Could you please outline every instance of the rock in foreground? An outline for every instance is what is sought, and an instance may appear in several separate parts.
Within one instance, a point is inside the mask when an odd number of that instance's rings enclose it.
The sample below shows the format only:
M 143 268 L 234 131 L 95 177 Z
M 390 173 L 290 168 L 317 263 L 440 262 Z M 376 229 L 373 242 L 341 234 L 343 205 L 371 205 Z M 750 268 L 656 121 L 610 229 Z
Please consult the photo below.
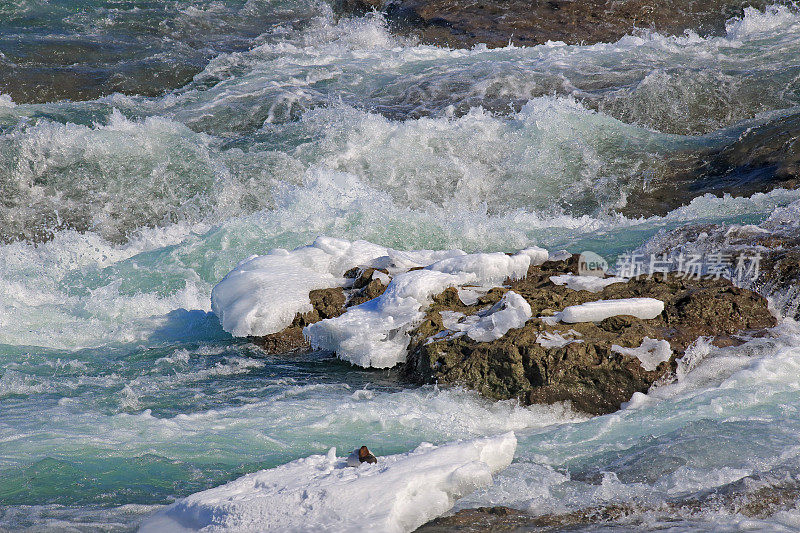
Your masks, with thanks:
M 714 337 L 716 343 L 736 343 L 736 334 L 762 330 L 776 324 L 765 299 L 754 292 L 736 287 L 724 279 L 684 280 L 673 274 L 652 279 L 639 278 L 609 285 L 599 292 L 577 291 L 553 283 L 549 278 L 577 268 L 576 256 L 567 261 L 548 262 L 540 267 L 531 267 L 526 278 L 490 291 L 473 305 L 465 305 L 451 288 L 438 296 L 428 310 L 425 321 L 414 332 L 404 373 L 410 380 L 421 383 L 460 384 L 495 399 L 518 399 L 525 403 L 550 403 L 569 400 L 574 408 L 592 414 L 615 412 L 637 392 L 645 392 L 657 381 L 669 375 L 677 367 L 675 362 L 699 336 Z M 478 342 L 458 332 L 458 322 L 452 323 L 455 316 L 463 323 L 483 309 L 494 304 L 510 291 L 521 295 L 531 307 L 533 319 L 492 342 Z M 597 322 L 562 323 L 548 317 L 567 307 L 598 300 L 616 300 L 628 298 L 650 298 L 664 302 L 664 311 L 650 320 L 627 315 L 614 316 Z

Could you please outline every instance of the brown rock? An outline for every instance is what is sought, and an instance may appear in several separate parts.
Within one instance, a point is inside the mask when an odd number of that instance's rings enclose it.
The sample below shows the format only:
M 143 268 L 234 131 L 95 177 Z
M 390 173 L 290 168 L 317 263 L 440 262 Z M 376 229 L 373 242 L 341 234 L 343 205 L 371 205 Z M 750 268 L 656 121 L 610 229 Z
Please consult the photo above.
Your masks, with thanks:
M 565 42 L 569 44 L 613 42 L 625 35 L 642 29 L 653 30 L 668 34 L 681 34 L 688 28 L 703 35 L 723 33 L 726 19 L 743 14 L 743 8 L 752 5 L 763 6 L 764 2 L 751 3 L 740 0 L 676 0 L 669 2 L 657 2 L 653 0 L 629 0 L 622 2 L 614 0 L 490 0 L 486 1 L 444 0 L 401 0 L 392 2 L 376 0 L 342 0 L 341 8 L 349 12 L 361 13 L 381 6 L 392 26 L 398 33 L 416 36 L 422 43 L 461 48 L 483 43 L 491 47 L 502 47 L 512 43 L 523 46 L 542 44 L 549 40 Z
M 776 324 L 764 298 L 751 291 L 735 287 L 725 279 L 688 280 L 672 275 L 650 279 L 640 278 L 610 285 L 601 292 L 576 291 L 555 285 L 549 280 L 550 276 L 574 269 L 577 255 L 568 261 L 531 267 L 526 278 L 492 290 L 471 307 L 461 303 L 454 289 L 449 289 L 437 297 L 427 313 L 425 320 L 414 332 L 404 372 L 407 378 L 419 383 L 460 384 L 495 399 L 518 399 L 526 403 L 550 403 L 569 400 L 574 408 L 592 414 L 614 412 L 636 392 L 646 392 L 652 384 L 674 371 L 677 359 L 700 336 L 729 336 L 742 332 L 762 330 Z M 552 326 L 536 318 L 529 320 L 524 327 L 512 330 L 494 342 L 478 342 L 463 336 L 428 342 L 433 335 L 445 331 L 439 311 L 450 310 L 471 315 L 498 301 L 508 289 L 522 295 L 531 306 L 534 317 L 539 317 L 545 309 L 558 309 L 595 300 L 641 297 L 657 298 L 665 303 L 665 311 L 656 319 L 644 320 L 629 316 L 616 316 L 597 323 L 559 324 Z M 645 337 L 668 340 L 673 351 L 672 358 L 652 371 L 644 370 L 638 359 L 612 351 L 612 346 L 639 347 Z M 577 332 L 576 341 L 561 347 L 545 348 L 536 340 L 544 332 L 564 334 L 570 330 Z

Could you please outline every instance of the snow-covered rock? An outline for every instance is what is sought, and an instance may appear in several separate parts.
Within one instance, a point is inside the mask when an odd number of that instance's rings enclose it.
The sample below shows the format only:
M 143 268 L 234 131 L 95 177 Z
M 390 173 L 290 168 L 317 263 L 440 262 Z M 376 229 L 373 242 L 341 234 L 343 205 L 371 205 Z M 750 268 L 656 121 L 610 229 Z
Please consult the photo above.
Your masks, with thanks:
M 409 333 L 425 316 L 424 310 L 434 296 L 449 288 L 469 284 L 486 285 L 502 283 L 506 279 L 521 279 L 527 272 L 532 257 L 525 252 L 510 256 L 502 253 L 478 253 L 451 257 L 431 264 L 423 269 L 397 274 L 382 295 L 361 305 L 349 309 L 343 315 L 312 324 L 305 329 L 305 335 L 313 347 L 334 351 L 338 357 L 361 367 L 388 368 L 405 361 L 410 338 Z M 511 317 L 522 314 L 527 304 L 521 297 L 507 303 L 514 308 L 504 309 L 494 325 L 487 322 L 481 325 L 483 333 L 475 333 L 486 337 L 492 330 L 501 335 L 520 321 Z M 499 333 L 507 325 L 507 329 Z
M 532 260 L 539 263 L 548 251 L 538 248 L 530 248 L 514 255 L 501 253 L 467 254 L 461 250 L 424 250 L 400 251 L 364 241 L 352 241 L 320 236 L 310 245 L 291 250 L 275 249 L 264 255 L 255 255 L 241 262 L 212 289 L 212 309 L 221 321 L 224 330 L 235 336 L 263 336 L 277 333 L 289 326 L 298 313 L 306 313 L 313 309 L 309 296 L 310 291 L 346 286 L 345 272 L 354 266 L 386 270 L 388 275 L 378 271 L 375 275 L 387 284 L 391 278 L 415 268 L 422 268 L 443 274 L 450 274 L 452 278 L 430 276 L 428 281 L 418 280 L 418 287 L 404 287 L 420 294 L 446 279 L 451 279 L 456 286 L 468 279 L 475 279 L 488 286 L 500 284 L 508 277 L 515 279 L 524 276 Z M 427 295 L 420 298 L 424 305 Z
M 506 468 L 512 462 L 517 442 L 513 432 L 501 435 L 435 446 L 424 443 L 410 453 L 379 457 L 376 464 L 362 464 L 357 468 L 347 468 L 346 459 L 337 457 L 334 448 L 325 455 L 314 455 L 271 469 L 249 474 L 222 486 L 194 494 L 164 509 L 143 523 L 139 533 L 203 531 L 208 532 L 242 532 L 259 531 L 282 532 L 409 532 L 449 510 L 457 499 L 492 483 L 492 475 Z

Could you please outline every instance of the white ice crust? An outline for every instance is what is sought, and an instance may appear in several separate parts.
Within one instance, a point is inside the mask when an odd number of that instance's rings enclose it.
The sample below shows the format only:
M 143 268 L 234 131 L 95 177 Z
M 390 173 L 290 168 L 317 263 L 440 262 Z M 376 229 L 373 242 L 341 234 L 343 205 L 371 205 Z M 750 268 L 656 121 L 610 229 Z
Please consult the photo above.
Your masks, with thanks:
M 477 277 L 471 273 L 450 274 L 431 270 L 417 270 L 395 276 L 381 296 L 350 309 L 341 316 L 321 321 L 306 327 L 304 332 L 312 347 L 334 351 L 338 357 L 361 367 L 387 368 L 405 360 L 407 347 L 410 341 L 408 333 L 424 316 L 422 309 L 428 302 L 430 297 L 447 289 L 475 281 Z
M 334 351 L 342 359 L 363 367 L 387 368 L 405 361 L 407 348 L 410 341 L 409 333 L 424 317 L 424 309 L 429 304 L 432 297 L 450 287 L 459 287 L 466 284 L 477 285 L 500 284 L 507 278 L 518 279 L 526 276 L 531 256 L 526 253 L 519 253 L 512 256 L 501 253 L 479 253 L 455 256 L 435 262 L 422 269 L 396 275 L 382 295 L 359 306 L 351 308 L 341 316 L 321 321 L 307 327 L 304 332 L 312 347 Z M 483 324 L 484 333 L 478 335 L 489 336 L 488 330 L 500 332 L 504 326 L 515 327 L 521 312 L 521 304 L 515 300 L 513 309 L 505 309 L 496 325 Z
M 347 468 L 346 459 L 337 457 L 335 447 L 325 455 L 314 455 L 271 469 L 249 474 L 224 485 L 192 495 L 164 509 L 143 523 L 139 533 L 182 532 L 192 531 L 215 532 L 231 531 L 242 532 L 260 531 L 281 532 L 358 532 L 362 531 L 409 532 L 448 511 L 459 498 L 492 483 L 492 475 L 506 468 L 512 462 L 517 442 L 512 431 L 502 435 L 436 446 L 424 443 L 410 453 L 379 457 L 377 464 L 362 464 L 357 468 Z
M 565 274 L 550 277 L 550 281 L 557 285 L 565 286 L 569 289 L 578 291 L 583 290 L 595 293 L 602 291 L 605 287 L 614 283 L 622 282 L 626 282 L 627 278 L 617 277 L 602 278 L 595 276 L 583 276 L 571 274 Z
M 224 330 L 235 336 L 260 336 L 279 332 L 288 326 L 297 314 L 312 310 L 309 291 L 345 285 L 344 272 L 355 266 L 385 268 L 391 273 L 428 265 L 436 261 L 466 254 L 460 250 L 433 251 L 423 250 L 406 252 L 391 249 L 364 241 L 351 241 L 319 236 L 313 244 L 292 250 L 275 249 L 262 256 L 253 256 L 241 262 L 212 289 L 212 309 L 221 321 Z
M 580 333 L 572 329 L 571 329 L 564 333 L 557 331 L 552 332 L 544 331 L 537 336 L 536 342 L 545 348 L 560 348 L 572 343 L 581 343 L 585 341 L 576 338 L 583 336 Z
M 611 350 L 624 355 L 638 358 L 643 369 L 649 371 L 654 371 L 661 362 L 668 361 L 672 355 L 671 347 L 668 341 L 652 339 L 648 337 L 644 337 L 640 346 L 636 348 L 625 348 L 618 345 L 612 345 Z
M 477 342 L 489 342 L 499 339 L 511 329 L 521 328 L 532 315 L 531 307 L 523 297 L 512 291 L 508 291 L 498 303 L 493 306 L 489 313 L 482 317 L 466 331 L 466 335 Z
M 557 317 L 564 323 L 593 322 L 601 321 L 607 318 L 620 315 L 630 315 L 642 319 L 654 319 L 664 310 L 664 302 L 651 298 L 629 298 L 627 299 L 602 300 L 566 307 Z
M 439 333 L 430 338 L 427 342 L 434 342 L 466 335 L 477 342 L 490 342 L 498 339 L 505 335 L 509 330 L 522 327 L 533 316 L 530 306 L 524 298 L 513 291 L 508 291 L 495 305 L 490 308 L 480 311 L 474 315 L 466 316 L 462 312 L 441 311 L 442 323 L 446 330 Z

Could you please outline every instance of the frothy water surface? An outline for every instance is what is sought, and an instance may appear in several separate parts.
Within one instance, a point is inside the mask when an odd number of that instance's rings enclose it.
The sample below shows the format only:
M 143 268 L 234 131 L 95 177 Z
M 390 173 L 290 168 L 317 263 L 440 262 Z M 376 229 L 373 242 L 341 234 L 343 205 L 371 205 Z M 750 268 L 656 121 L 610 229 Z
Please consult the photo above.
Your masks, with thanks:
M 390 36 L 379 17 L 336 18 L 327 4 L 283 5 L 248 1 L 118 7 L 94 6 L 54 24 L 55 6 L 16 2 L 5 25 L 42 22 L 24 41 L 40 47 L 59 31 L 112 36 L 102 27 L 127 25 L 146 37 L 105 62 L 143 61 L 151 54 L 176 55 L 199 72 L 190 82 L 159 97 L 169 84 L 100 97 L 26 104 L 0 94 L 0 439 L 0 529 L 46 524 L 58 528 L 129 530 L 145 515 L 178 497 L 333 446 L 343 450 L 365 442 L 380 455 L 408 451 L 423 441 L 438 442 L 515 430 L 520 440 L 517 460 L 491 488 L 467 498 L 460 506 L 506 504 L 545 515 L 615 504 L 636 508 L 621 525 L 707 530 L 746 527 L 797 529 L 800 523 L 795 509 L 749 518 L 730 505 L 703 500 L 696 513 L 680 502 L 745 479 L 768 487 L 797 478 L 799 332 L 787 321 L 768 339 L 755 339 L 735 349 L 698 348 L 694 369 L 679 381 L 637 398 L 620 413 L 589 419 L 563 406 L 522 406 L 487 401 L 468 391 L 402 387 L 393 372 L 357 370 L 324 354 L 269 356 L 223 332 L 210 309 L 210 288 L 240 260 L 270 248 L 305 245 L 321 234 L 370 241 L 397 248 L 454 248 L 485 251 L 518 249 L 530 245 L 596 251 L 609 257 L 636 248 L 660 230 L 694 222 L 760 223 L 775 210 L 800 200 L 799 192 L 778 190 L 745 198 L 703 196 L 663 217 L 627 218 L 608 210 L 637 200 L 628 193 L 662 171 L 665 158 L 726 145 L 748 128 L 798 110 L 800 19 L 791 9 L 774 8 L 730 22 L 725 37 L 643 35 L 591 46 L 548 46 L 447 51 Z M 183 53 L 178 35 L 214 35 L 221 26 L 230 30 L 226 41 Z M 3 31 L 0 61 L 21 61 L 8 51 L 12 37 Z M 161 33 L 147 33 L 159 8 L 168 11 Z M 182 31 L 178 20 L 196 25 Z

